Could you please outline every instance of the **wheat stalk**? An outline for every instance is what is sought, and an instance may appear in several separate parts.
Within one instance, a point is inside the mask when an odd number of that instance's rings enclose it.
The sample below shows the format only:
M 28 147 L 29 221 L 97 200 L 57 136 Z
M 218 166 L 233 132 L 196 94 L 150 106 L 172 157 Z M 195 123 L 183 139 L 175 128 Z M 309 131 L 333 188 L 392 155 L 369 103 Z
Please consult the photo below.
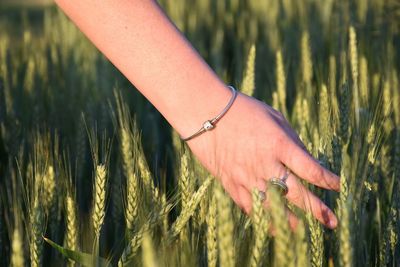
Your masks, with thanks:
M 216 267 L 217 265 L 217 259 L 218 255 L 217 246 L 217 206 L 215 196 L 213 195 L 211 199 L 209 208 L 207 216 L 207 253 L 208 267 Z
M 340 178 L 340 195 L 338 201 L 339 228 L 339 243 L 340 241 L 339 257 L 340 265 L 347 267 L 352 266 L 353 262 L 353 257 L 351 237 L 350 220 L 351 203 L 349 191 L 348 182 L 350 175 L 350 167 L 351 165 L 350 158 L 347 152 L 348 146 L 349 145 L 345 145 L 342 150 L 342 166 Z
M 272 220 L 273 225 L 276 233 L 274 241 L 274 262 L 275 266 L 286 266 L 284 267 L 294 266 L 295 260 L 292 244 L 291 238 L 291 234 L 288 221 L 285 210 L 285 206 L 283 205 L 280 193 L 273 187 L 268 188 L 268 195 L 270 202 L 270 208 Z M 285 251 L 285 254 L 280 252 Z
M 284 67 L 283 59 L 281 50 L 276 51 L 276 76 L 277 90 L 279 106 L 279 109 L 283 114 L 286 118 L 288 116 L 288 112 L 286 106 L 286 77 Z
M 205 224 L 207 219 L 208 213 L 208 211 L 210 203 L 210 198 L 208 197 L 203 197 L 200 202 L 199 209 L 199 213 L 198 211 L 197 216 L 196 223 L 197 221 L 197 226 L 199 229 L 204 222 Z
M 387 117 L 391 114 L 392 108 L 392 94 L 390 86 L 390 83 L 387 79 L 384 83 L 383 90 L 383 107 L 382 105 L 383 110 L 383 114 L 386 118 Z M 389 132 L 388 130 L 387 132 Z
M 212 176 L 209 176 L 194 194 L 188 203 L 185 210 L 182 210 L 181 213 L 172 226 L 172 228 L 170 232 L 170 236 L 173 237 L 178 235 L 182 230 L 185 226 L 188 221 L 195 211 L 201 200 L 205 195 L 208 188 L 210 186 L 214 179 Z
M 44 225 L 43 222 L 43 215 L 42 210 L 39 204 L 37 195 L 34 200 L 32 210 L 31 208 L 30 223 L 31 234 L 30 239 L 30 251 L 31 267 L 38 267 L 42 265 L 43 240 L 42 238 Z
M 20 228 L 16 227 L 13 232 L 11 250 L 12 248 L 11 257 L 11 266 L 14 267 L 25 267 L 24 250 L 22 237 Z
M 323 263 L 324 252 L 323 239 L 323 231 L 321 225 L 313 218 L 311 214 L 307 214 L 307 220 L 309 225 L 311 241 L 311 247 L 310 251 L 311 266 L 314 267 L 322 267 Z
M 360 60 L 359 73 L 359 79 L 360 97 L 362 107 L 366 108 L 368 107 L 369 99 L 369 83 L 368 78 L 369 80 L 368 71 L 368 64 L 367 59 L 363 55 Z
M 302 101 L 301 106 L 301 112 L 300 114 L 301 118 L 300 122 L 301 122 L 300 136 L 306 140 L 309 140 L 309 134 L 310 126 L 309 128 L 310 122 L 310 108 L 309 103 L 305 97 Z
M 65 243 L 67 248 L 73 251 L 76 251 L 78 247 L 78 225 L 77 218 L 76 205 L 73 197 L 69 195 L 68 195 L 65 200 L 66 214 L 66 226 Z M 72 260 L 68 262 L 68 266 L 75 266 L 76 264 Z
M 127 246 L 125 248 L 119 260 L 118 265 L 120 267 L 124 266 L 128 266 L 127 263 L 133 258 L 141 244 L 143 237 L 146 232 L 150 230 L 151 226 L 151 223 L 147 222 L 146 222 L 129 242 Z
M 154 193 L 155 188 L 152 180 L 152 176 L 147 164 L 145 156 L 141 148 L 138 148 L 137 163 L 139 170 L 139 172 L 146 188 L 151 188 L 152 192 Z M 139 142 L 139 140 L 136 140 L 136 142 Z
M 125 217 L 126 227 L 128 232 L 132 232 L 134 228 L 134 225 L 138 215 L 139 189 L 139 180 L 136 169 L 134 168 L 134 164 L 137 163 L 133 153 L 139 154 L 137 144 L 139 141 L 138 130 L 135 122 L 131 123 L 131 116 L 128 107 L 122 100 L 121 96 L 116 95 L 117 108 L 119 125 L 120 129 L 119 133 L 120 137 L 120 146 L 122 157 L 122 163 L 124 175 L 127 181 L 126 185 L 127 197 L 126 195 Z M 135 155 L 139 157 L 143 155 Z
M 289 0 L 282 0 L 282 2 L 283 10 L 285 11 L 285 15 L 287 16 L 289 20 L 292 20 L 293 16 L 295 9 L 294 11 L 293 3 Z
M 75 201 L 74 201 L 73 197 L 67 195 L 66 200 L 66 245 L 68 249 L 72 250 L 76 250 L 78 246 L 78 228 L 77 217 Z
M 28 60 L 27 68 L 24 81 L 24 88 L 27 92 L 31 92 L 33 90 L 35 83 L 34 84 L 35 79 L 36 65 L 35 61 L 33 57 L 30 57 Z
M 101 228 L 103 224 L 105 215 L 106 188 L 107 181 L 106 176 L 107 176 L 106 169 L 105 165 L 98 165 L 96 169 L 95 179 L 94 198 L 94 207 L 92 217 L 94 232 L 97 239 L 100 235 Z
M 192 191 L 192 182 L 190 178 L 189 163 L 189 154 L 187 150 L 186 149 L 181 157 L 181 169 L 180 178 L 178 181 L 178 183 L 180 190 L 181 195 L 182 211 L 187 209 L 191 197 Z M 187 234 L 188 230 L 187 226 L 181 230 L 180 235 L 181 241 L 183 241 L 183 243 L 187 243 Z M 187 255 L 183 252 L 183 256 Z
M 170 205 L 166 205 L 159 213 L 153 214 L 151 216 L 149 220 L 150 221 L 145 222 L 136 234 L 129 241 L 127 245 L 124 249 L 122 254 L 118 262 L 118 266 L 120 267 L 125 266 L 131 266 L 128 264 L 130 264 L 133 258 L 136 254 L 142 242 L 144 236 L 159 220 L 161 218 L 166 215 L 169 211 L 171 207 Z
M 214 187 L 214 192 L 217 204 L 217 215 L 218 213 L 217 222 L 217 232 L 219 255 L 219 262 L 222 267 L 233 267 L 235 264 L 235 254 L 233 238 L 233 231 L 234 229 L 231 206 L 231 201 L 225 193 L 220 184 L 219 183 Z
M 353 252 L 353 248 L 351 240 L 350 219 L 351 201 L 341 202 L 340 209 L 340 229 L 339 233 L 340 247 L 340 252 L 339 256 L 340 266 L 347 267 L 353 266 L 353 258 L 352 254 Z
M 295 238 L 296 242 L 296 265 L 297 267 L 310 266 L 310 264 L 308 256 L 308 241 L 306 237 L 306 231 L 305 226 L 303 220 L 299 220 L 299 222 L 296 228 Z
M 152 243 L 151 237 L 148 232 L 146 232 L 143 237 L 142 244 L 142 249 L 143 253 L 142 260 L 143 266 L 152 267 L 156 267 L 158 266 L 156 258 L 156 252 Z
M 55 237 L 58 225 L 58 220 L 60 219 L 59 206 L 63 204 L 58 201 L 59 194 L 57 194 L 58 187 L 57 187 L 55 174 L 53 166 L 48 166 L 45 174 L 42 179 L 43 186 L 42 197 L 44 204 L 45 213 L 47 216 L 49 223 L 50 223 L 51 235 Z
M 52 166 L 49 166 L 47 169 L 46 175 L 44 175 L 43 180 L 43 194 L 44 206 L 47 214 L 49 214 L 51 208 L 54 203 L 54 197 L 55 189 L 56 185 L 55 180 L 54 170 Z
M 351 70 L 352 76 L 353 90 L 352 89 L 353 94 L 354 112 L 356 121 L 356 125 L 358 128 L 359 122 L 359 107 L 360 107 L 358 82 L 359 76 L 358 54 L 357 47 L 357 40 L 356 33 L 354 27 L 351 26 L 349 29 L 349 46 L 350 60 Z
M 349 126 L 350 114 L 349 116 L 350 108 L 350 92 L 348 87 L 347 84 L 343 84 L 341 89 L 340 96 L 340 107 L 339 105 L 340 111 L 340 138 L 342 145 L 346 143 L 348 138 L 349 132 Z
M 400 87 L 399 86 L 398 75 L 396 70 L 393 70 L 392 73 L 392 85 L 391 87 L 392 89 L 393 103 L 400 103 L 400 94 L 399 90 L 396 89 Z M 394 120 L 396 125 L 396 127 L 400 128 L 400 105 L 393 105 L 394 116 Z
M 138 155 L 137 156 L 137 163 L 136 161 L 139 170 L 140 176 L 142 179 L 144 186 L 149 189 L 154 203 L 159 206 L 162 206 L 159 189 L 155 186 L 152 177 L 152 175 L 147 164 L 145 155 L 144 154 L 143 149 L 140 144 L 139 136 L 136 136 L 135 141 L 136 142 L 138 147 L 137 150 Z
M 333 125 L 337 125 L 339 122 L 339 106 L 337 94 L 337 87 L 336 89 L 337 83 L 336 84 L 337 74 L 337 69 L 336 60 L 335 56 L 331 55 L 329 58 L 329 85 L 328 89 L 329 93 L 329 99 L 331 102 L 331 107 L 332 111 L 331 113 L 333 117 L 332 119 Z
M 127 226 L 128 231 L 132 231 L 134 229 L 134 225 L 138 214 L 138 203 L 139 193 L 138 178 L 135 172 L 133 172 L 128 176 L 127 183 L 127 200 L 125 212 L 126 228 Z
M 254 231 L 254 240 L 255 240 L 253 245 L 252 252 L 250 260 L 250 266 L 253 267 L 261 266 L 262 260 L 265 253 L 267 235 L 269 227 L 269 223 L 266 217 L 264 210 L 263 204 L 260 197 L 258 190 L 253 190 L 252 195 L 253 205 L 252 212 L 252 216 Z
M 120 127 L 120 144 L 122 157 L 122 161 L 124 174 L 127 180 L 127 195 L 125 211 L 126 226 L 128 231 L 132 231 L 134 227 L 135 222 L 138 212 L 138 204 L 139 190 L 138 179 L 137 174 L 133 166 L 135 162 L 134 155 L 133 157 L 134 152 L 137 152 L 137 147 L 135 146 L 135 142 L 138 138 L 136 134 L 131 131 L 137 130 L 136 124 L 134 123 L 131 130 L 130 118 L 130 114 L 126 104 L 123 104 L 121 99 L 117 97 L 118 116 Z
M 275 110 L 279 110 L 280 109 L 280 105 L 278 92 L 274 91 L 272 94 L 272 106 Z
M 395 177 L 400 177 L 400 125 L 398 125 L 396 129 L 396 133 L 394 145 L 395 148 L 394 153 L 394 160 L 393 158 L 394 164 L 394 173 Z
M 245 72 L 241 88 L 242 93 L 251 96 L 254 94 L 255 86 L 255 68 L 256 48 L 254 44 L 253 44 L 250 49 L 248 56 L 247 61 Z
M 397 230 L 398 226 L 399 226 L 398 217 L 399 209 L 398 211 L 395 207 L 391 207 L 390 212 L 389 223 L 389 227 L 387 228 L 389 232 L 389 238 L 390 250 L 392 253 L 392 255 L 395 255 L 396 251 L 396 247 L 398 243 L 399 238 L 399 234 Z M 394 198 L 394 201 L 396 201 L 396 198 Z M 391 204 L 394 206 L 397 204 Z
M 307 85 L 305 86 L 310 87 L 313 73 L 313 69 L 311 55 L 311 50 L 309 40 L 309 33 L 306 31 L 304 31 L 301 38 L 301 58 L 302 74 L 303 82 Z
M 331 145 L 332 135 L 330 120 L 326 118 L 331 118 L 331 108 L 329 102 L 328 90 L 325 84 L 322 84 L 319 99 L 319 133 L 324 147 L 327 152 L 327 156 L 330 157 L 332 156 L 332 149 Z
M 186 148 L 181 158 L 181 173 L 179 181 L 178 181 L 180 189 L 181 195 L 182 206 L 182 210 L 185 210 L 192 196 L 193 192 L 192 186 L 192 182 L 190 178 L 189 161 L 189 153 L 187 149 Z

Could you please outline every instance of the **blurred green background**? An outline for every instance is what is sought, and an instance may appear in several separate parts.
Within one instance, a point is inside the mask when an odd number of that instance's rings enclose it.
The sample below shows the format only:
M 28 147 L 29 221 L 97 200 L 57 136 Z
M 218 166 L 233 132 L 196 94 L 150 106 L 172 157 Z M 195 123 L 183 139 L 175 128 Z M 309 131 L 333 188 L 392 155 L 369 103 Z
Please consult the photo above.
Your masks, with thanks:
M 346 238 L 342 236 L 343 231 L 321 231 L 317 241 L 310 239 L 310 258 L 316 255 L 316 246 L 324 249 L 311 266 L 399 266 L 400 200 L 399 193 L 400 161 L 400 100 L 399 96 L 400 44 L 400 2 L 396 0 L 233 0 L 210 1 L 161 0 L 161 6 L 212 67 L 225 81 L 280 110 L 292 124 L 312 154 L 323 162 L 324 166 L 347 178 L 348 192 L 339 197 L 347 206 L 349 224 L 343 228 L 351 231 Z M 155 184 L 160 187 L 163 197 L 179 195 L 177 189 L 182 147 L 176 135 L 157 111 L 90 43 L 50 1 L 0 0 L 0 255 L 0 266 L 8 266 L 13 254 L 12 245 L 14 229 L 21 229 L 23 244 L 21 248 L 29 264 L 29 247 L 35 239 L 29 231 L 32 224 L 29 214 L 34 189 L 27 186 L 39 181 L 32 179 L 36 156 L 53 165 L 57 176 L 52 216 L 47 212 L 44 234 L 61 245 L 65 240 L 65 191 L 74 191 L 78 212 L 81 251 L 91 251 L 93 237 L 90 221 L 93 187 L 93 160 L 88 134 L 101 143 L 104 135 L 111 140 L 112 146 L 109 166 L 111 191 L 101 242 L 100 254 L 116 263 L 124 247 L 124 199 L 126 178 L 121 167 L 123 161 L 120 150 L 119 127 L 116 122 L 115 94 L 120 94 L 134 116 L 141 135 L 140 141 Z M 200 266 L 207 265 L 203 227 L 193 223 L 192 241 L 199 237 L 200 244 L 188 250 L 187 257 Z M 249 233 L 242 229 L 239 219 L 234 222 L 244 239 L 239 242 L 237 266 L 244 266 L 248 256 L 245 252 L 252 242 Z M 50 247 L 43 245 L 42 265 L 58 266 L 67 262 Z M 313 191 L 332 207 L 337 207 L 338 196 L 312 187 Z M 185 265 L 177 259 L 179 251 L 162 259 L 171 266 Z M 345 261 L 340 247 L 351 244 L 351 261 Z M 201 184 L 204 173 L 193 171 L 194 183 Z M 265 266 L 279 266 L 269 256 L 264 259 Z M 38 154 L 37 144 L 42 142 L 49 145 Z M 279 72 L 277 55 L 280 51 L 283 68 Z M 170 214 L 170 220 L 177 218 L 179 207 Z M 145 203 L 142 208 L 144 212 L 153 207 Z M 99 158 L 104 160 L 106 153 L 99 152 Z M 350 39 L 351 28 L 356 36 Z M 283 93 L 279 90 L 283 80 Z

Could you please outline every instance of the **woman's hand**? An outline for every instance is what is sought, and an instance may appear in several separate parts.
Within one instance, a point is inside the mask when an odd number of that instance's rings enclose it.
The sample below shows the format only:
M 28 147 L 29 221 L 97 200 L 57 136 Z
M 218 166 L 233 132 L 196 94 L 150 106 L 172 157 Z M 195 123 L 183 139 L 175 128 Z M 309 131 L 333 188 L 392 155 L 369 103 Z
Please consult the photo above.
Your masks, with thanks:
M 104 54 L 143 94 L 163 115 L 180 134 L 189 134 L 199 126 L 200 121 L 220 111 L 229 99 L 230 91 L 167 17 L 155 1 L 100 1 L 56 0 L 57 3 L 86 35 Z M 234 104 L 225 116 L 218 123 L 213 131 L 203 134 L 188 142 L 193 152 L 212 174 L 220 178 L 223 185 L 238 205 L 249 213 L 251 206 L 251 191 L 255 186 L 260 190 L 265 190 L 266 181 L 272 177 L 283 177 L 286 165 L 292 172 L 287 181 L 289 189 L 287 196 L 289 200 L 300 207 L 311 211 L 317 219 L 329 226 L 334 227 L 337 221 L 333 213 L 317 198 L 302 186 L 299 179 L 304 179 L 319 186 L 335 190 L 339 190 L 339 178 L 325 170 L 303 150 L 297 136 L 280 114 L 264 104 L 252 98 L 239 94 Z
M 290 202 L 302 209 L 311 212 L 314 217 L 329 228 L 335 228 L 337 224 L 337 219 L 333 212 L 317 197 L 300 182 L 300 178 L 319 187 L 339 191 L 339 178 L 329 171 L 320 166 L 318 162 L 307 153 L 297 134 L 293 131 L 288 123 L 280 113 L 267 105 L 255 99 L 239 93 L 232 107 L 216 125 L 215 129 L 205 133 L 187 142 L 192 151 L 206 168 L 214 175 L 219 178 L 223 186 L 237 204 L 249 214 L 252 206 L 251 191 L 255 188 L 262 191 L 266 191 L 267 181 L 273 177 L 282 178 L 286 172 L 285 166 L 291 171 L 286 181 L 289 190 L 286 197 Z M 290 224 L 294 228 L 297 219 L 293 214 L 288 211 Z

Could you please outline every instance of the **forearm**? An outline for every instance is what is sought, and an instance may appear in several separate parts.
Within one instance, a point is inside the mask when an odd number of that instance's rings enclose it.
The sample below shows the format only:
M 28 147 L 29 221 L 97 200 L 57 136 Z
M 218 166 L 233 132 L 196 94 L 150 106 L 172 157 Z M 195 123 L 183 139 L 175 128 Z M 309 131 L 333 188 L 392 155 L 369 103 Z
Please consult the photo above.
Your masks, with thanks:
M 155 1 L 147 0 L 108 0 L 104 1 L 88 0 L 55 0 L 64 11 L 99 49 L 135 86 L 163 115 L 180 134 L 186 136 L 197 130 L 203 121 L 216 115 L 226 104 L 230 97 L 230 92 L 222 82 L 162 12 Z

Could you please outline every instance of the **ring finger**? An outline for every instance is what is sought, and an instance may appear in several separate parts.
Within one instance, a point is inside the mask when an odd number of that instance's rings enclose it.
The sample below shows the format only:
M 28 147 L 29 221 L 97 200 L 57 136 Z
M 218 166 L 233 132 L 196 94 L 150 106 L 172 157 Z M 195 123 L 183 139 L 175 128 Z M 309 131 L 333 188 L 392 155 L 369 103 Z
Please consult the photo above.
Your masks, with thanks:
M 296 206 L 307 212 L 311 212 L 315 218 L 323 224 L 330 228 L 335 228 L 337 224 L 337 219 L 335 215 L 326 204 L 322 201 L 303 185 L 295 174 L 290 171 L 285 182 L 288 188 L 288 191 L 286 196 L 287 200 L 292 203 Z M 279 175 L 273 176 L 265 177 L 265 179 L 259 179 L 257 183 L 257 188 L 264 188 L 264 191 L 267 185 L 268 186 L 268 182 L 272 177 L 279 178 L 284 177 L 288 170 L 286 168 L 283 164 L 279 163 L 280 166 L 276 168 L 275 173 Z
M 239 205 L 244 209 L 246 213 L 250 214 L 251 213 L 252 205 L 252 197 L 248 190 L 245 186 L 238 186 L 237 189 L 238 197 L 236 202 L 241 204 Z M 292 230 L 295 230 L 298 223 L 298 219 L 294 213 L 287 208 L 285 208 L 285 213 L 288 220 L 289 225 Z M 263 202 L 263 207 L 267 209 L 270 209 L 270 204 L 267 200 Z M 271 225 L 271 229 L 270 230 L 273 236 L 275 232 L 274 228 L 275 229 L 274 225 Z

